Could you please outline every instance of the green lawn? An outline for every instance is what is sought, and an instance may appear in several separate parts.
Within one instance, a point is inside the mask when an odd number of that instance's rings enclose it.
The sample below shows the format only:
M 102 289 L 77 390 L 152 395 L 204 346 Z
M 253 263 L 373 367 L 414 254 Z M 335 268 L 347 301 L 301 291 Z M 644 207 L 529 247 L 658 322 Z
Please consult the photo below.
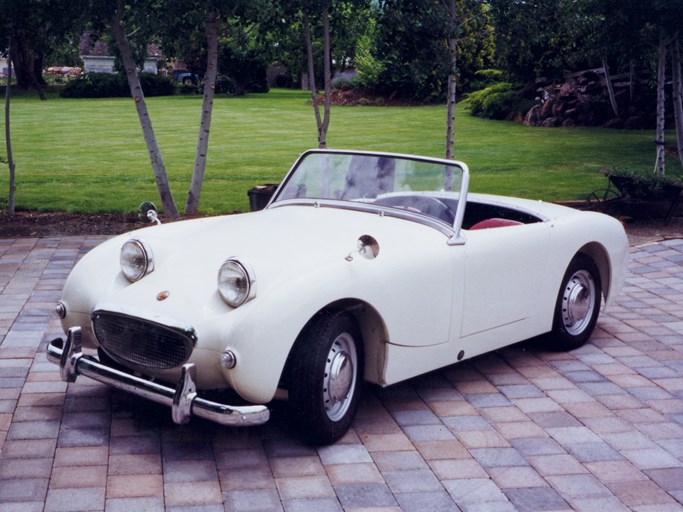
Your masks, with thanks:
M 62 99 L 55 96 L 42 103 L 33 95 L 21 95 L 12 99 L 12 141 L 17 170 L 17 207 L 48 210 L 95 212 L 134 210 L 143 199 L 159 202 L 152 171 L 133 104 L 131 99 Z M 649 168 L 655 163 L 654 133 L 596 129 L 543 129 L 470 117 L 460 108 L 456 119 L 456 157 L 470 165 L 472 191 L 551 200 L 578 199 L 607 183 L 597 171 L 600 167 L 627 166 Z M 267 94 L 215 98 L 206 178 L 201 201 L 202 212 L 219 213 L 248 209 L 247 190 L 258 184 L 280 181 L 300 151 L 317 146 L 315 122 L 308 92 L 276 89 Z M 414 107 L 333 107 L 328 143 L 331 148 L 351 148 L 444 156 L 445 106 Z M 179 209 L 183 209 L 194 161 L 201 102 L 201 96 L 177 96 L 146 99 Z M 5 165 L 0 176 L 0 202 L 6 201 L 9 182 Z M 679 162 L 669 159 L 669 172 L 681 173 Z

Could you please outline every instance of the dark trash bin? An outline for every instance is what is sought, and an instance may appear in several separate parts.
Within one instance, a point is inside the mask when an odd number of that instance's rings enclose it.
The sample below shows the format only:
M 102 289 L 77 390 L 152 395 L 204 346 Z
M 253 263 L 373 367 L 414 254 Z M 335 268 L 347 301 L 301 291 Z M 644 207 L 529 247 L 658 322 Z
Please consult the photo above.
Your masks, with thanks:
M 277 184 L 266 184 L 264 185 L 260 185 L 253 188 L 248 191 L 249 202 L 251 211 L 258 211 L 264 209 L 266 205 L 267 205 L 278 186 Z

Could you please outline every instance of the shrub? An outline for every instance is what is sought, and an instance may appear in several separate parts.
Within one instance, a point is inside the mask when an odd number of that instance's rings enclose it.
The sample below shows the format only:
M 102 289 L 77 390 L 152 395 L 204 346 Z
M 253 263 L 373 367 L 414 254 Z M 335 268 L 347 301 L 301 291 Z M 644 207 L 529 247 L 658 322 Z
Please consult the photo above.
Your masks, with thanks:
M 339 77 L 332 80 L 332 85 L 333 89 L 344 91 L 350 90 L 354 87 L 352 78 L 346 77 Z
M 609 170 L 600 168 L 600 172 L 609 177 L 610 185 L 614 185 L 619 191 L 622 197 L 638 202 L 641 201 L 651 201 L 668 200 L 675 201 L 680 194 L 683 187 L 683 182 L 676 176 L 659 175 L 651 170 L 645 170 L 626 167 L 619 167 Z
M 524 114 L 530 107 L 530 101 L 523 98 L 518 94 L 517 89 L 512 83 L 502 82 L 487 87 L 484 89 L 471 93 L 466 100 L 465 104 L 469 109 L 471 115 L 491 119 L 508 119 L 513 117 L 518 114 Z
M 91 98 L 124 97 L 130 96 L 130 91 L 127 80 L 122 74 L 99 73 L 86 73 L 75 79 L 70 81 L 60 94 L 64 98 Z M 140 80 L 145 96 L 155 96 L 170 95 L 175 92 L 175 86 L 170 78 L 148 73 L 140 73 Z
M 651 169 L 639 169 L 631 167 L 615 167 L 608 170 L 604 169 L 600 171 L 607 176 L 622 177 L 628 179 L 637 185 L 644 185 L 649 187 L 654 190 L 658 190 L 663 188 L 667 185 L 683 186 L 683 182 L 680 176 L 674 175 L 660 175 L 656 173 Z
M 366 87 L 370 88 L 378 83 L 380 75 L 384 68 L 382 63 L 373 56 L 374 44 L 370 36 L 366 34 L 360 37 L 357 42 L 355 61 L 357 75 L 353 79 L 353 84 L 361 88 Z
M 244 95 L 246 91 L 242 88 L 238 93 L 236 90 L 235 83 L 229 76 L 220 74 L 216 77 L 215 88 L 214 90 L 216 94 L 225 94 Z
M 503 81 L 504 77 L 504 72 L 493 69 L 485 69 L 483 70 L 479 70 L 474 73 L 474 78 L 469 83 L 467 88 L 471 91 L 476 91 L 490 86 Z
M 89 98 L 120 97 L 130 95 L 129 89 L 126 81 L 116 74 L 102 73 L 86 73 L 75 79 L 70 81 L 61 92 L 60 95 L 65 98 Z
M 197 94 L 200 92 L 198 86 L 197 86 L 193 84 L 186 84 L 184 83 L 179 85 L 177 89 L 179 93 L 184 95 L 193 94 Z
M 140 74 L 140 80 L 145 96 L 165 96 L 174 95 L 176 88 L 175 84 L 171 78 L 161 75 L 144 72 Z
M 226 91 L 239 96 L 247 92 L 262 93 L 268 92 L 269 88 L 267 78 L 267 64 L 258 54 L 255 50 L 245 50 L 238 48 L 226 47 L 219 55 L 219 69 L 229 70 L 225 77 L 232 85 L 226 83 Z

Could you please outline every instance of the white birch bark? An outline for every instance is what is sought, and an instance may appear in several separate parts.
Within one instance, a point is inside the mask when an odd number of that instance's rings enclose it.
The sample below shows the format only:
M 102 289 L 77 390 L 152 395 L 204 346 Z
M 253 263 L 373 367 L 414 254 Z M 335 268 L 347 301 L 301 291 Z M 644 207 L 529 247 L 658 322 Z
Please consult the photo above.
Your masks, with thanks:
M 456 109 L 456 103 L 457 81 L 456 77 L 457 63 L 457 41 L 455 34 L 451 34 L 448 41 L 448 45 L 451 62 L 451 73 L 448 78 L 447 105 L 447 122 L 446 145 L 445 158 L 449 159 L 453 159 L 454 155 L 455 113 Z M 455 0 L 449 0 L 447 7 L 449 12 L 452 29 L 455 30 L 456 22 L 456 9 Z
M 663 30 L 660 33 L 660 38 L 658 52 L 657 83 L 656 129 L 656 135 L 655 139 L 656 149 L 656 159 L 654 172 L 658 175 L 664 175 L 665 171 L 665 95 L 666 61 L 666 42 Z
M 202 110 L 194 169 L 185 209 L 185 214 L 193 214 L 198 212 L 200 198 L 204 177 L 207 158 L 213 104 L 217 74 L 218 49 L 217 36 L 217 12 L 213 10 L 208 13 L 205 25 L 207 44 L 207 65 L 204 88 Z
M 309 84 L 316 121 L 318 136 L 318 148 L 327 148 L 327 132 L 329 127 L 331 108 L 331 72 L 330 39 L 329 12 L 327 6 L 322 10 L 323 24 L 323 49 L 324 55 L 323 59 L 324 65 L 324 110 L 322 115 L 320 111 L 319 96 L 315 78 L 315 68 L 310 25 L 310 20 L 307 14 L 303 13 L 303 26 L 307 52 L 307 57 Z
M 323 59 L 324 75 L 324 113 L 322 125 L 319 129 L 319 145 L 322 149 L 327 147 L 327 134 L 330 122 L 331 106 L 332 81 L 331 58 L 330 25 L 329 12 L 328 7 L 324 7 L 322 11 L 323 27 L 323 47 L 324 55 Z
M 156 139 L 151 120 L 146 105 L 136 66 L 128 40 L 121 25 L 121 17 L 123 10 L 122 0 L 116 0 L 116 12 L 110 21 L 110 25 L 120 53 L 126 73 L 131 95 L 134 101 L 154 173 L 163 209 L 166 215 L 170 217 L 178 217 L 178 211 L 171 192 L 162 156 Z
M 316 120 L 316 124 L 318 131 L 318 139 L 319 147 L 324 148 L 325 146 L 321 145 L 320 136 L 320 129 L 322 124 L 322 120 L 320 112 L 320 108 L 318 102 L 318 91 L 315 78 L 315 69 L 310 26 L 310 21 L 308 15 L 304 13 L 303 16 L 303 25 L 304 35 L 307 52 L 308 78 L 308 83 L 309 87 Z
M 678 154 L 681 165 L 683 166 L 683 80 L 680 55 L 679 34 L 678 32 L 672 42 L 672 60 L 673 92 L 673 103 L 675 118 L 675 122 Z
M 603 64 L 603 69 L 604 73 L 610 102 L 613 112 L 616 117 L 620 117 L 618 106 L 616 99 L 614 88 L 612 82 L 611 76 L 606 58 L 603 58 L 602 62 Z
M 8 217 L 13 218 L 15 214 L 15 193 L 16 189 L 15 176 L 16 176 L 11 143 L 10 105 L 12 74 L 12 70 L 11 49 L 7 56 L 7 82 L 5 94 L 5 133 L 7 160 L 9 171 L 9 184 L 8 207 Z

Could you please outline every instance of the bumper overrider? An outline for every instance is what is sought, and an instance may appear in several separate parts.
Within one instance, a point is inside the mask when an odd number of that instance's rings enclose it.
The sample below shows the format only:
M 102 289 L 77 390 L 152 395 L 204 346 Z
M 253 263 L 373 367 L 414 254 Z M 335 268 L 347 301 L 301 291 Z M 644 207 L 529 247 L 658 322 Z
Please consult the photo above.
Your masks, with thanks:
M 192 363 L 183 365 L 180 378 L 175 388 L 168 387 L 127 373 L 105 365 L 93 357 L 82 353 L 81 336 L 81 327 L 73 327 L 68 330 L 66 340 L 56 338 L 47 345 L 47 360 L 59 365 L 62 379 L 66 382 L 74 382 L 80 374 L 113 387 L 170 407 L 173 421 L 178 424 L 186 424 L 193 415 L 227 426 L 251 426 L 263 424 L 268 421 L 270 414 L 269 409 L 264 405 L 244 406 L 231 406 L 207 400 L 198 396 L 195 384 L 196 368 Z

